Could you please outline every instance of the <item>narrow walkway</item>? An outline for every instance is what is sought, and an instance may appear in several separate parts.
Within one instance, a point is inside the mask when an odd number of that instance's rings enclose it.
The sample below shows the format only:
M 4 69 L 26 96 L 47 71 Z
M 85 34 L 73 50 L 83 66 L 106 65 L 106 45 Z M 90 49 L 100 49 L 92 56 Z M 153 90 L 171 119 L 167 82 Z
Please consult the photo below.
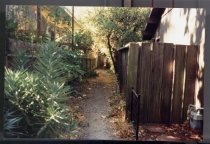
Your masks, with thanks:
M 88 87 L 90 91 L 90 92 L 87 96 L 88 98 L 86 102 L 85 102 L 83 106 L 84 114 L 88 123 L 87 127 L 85 127 L 85 133 L 83 137 L 80 139 L 91 139 L 110 140 L 117 139 L 112 134 L 112 130 L 109 122 L 107 119 L 110 109 L 110 107 L 108 103 L 108 97 L 111 96 L 115 80 L 113 74 L 111 74 L 104 70 L 98 70 L 99 76 L 95 78 L 89 79 L 88 81 L 90 85 Z

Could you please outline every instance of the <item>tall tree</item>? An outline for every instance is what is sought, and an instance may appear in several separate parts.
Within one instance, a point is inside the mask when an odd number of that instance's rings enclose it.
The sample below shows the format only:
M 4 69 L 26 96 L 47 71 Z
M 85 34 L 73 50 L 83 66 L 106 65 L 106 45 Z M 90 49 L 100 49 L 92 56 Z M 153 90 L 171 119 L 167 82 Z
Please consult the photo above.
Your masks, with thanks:
M 94 14 L 90 19 L 92 23 L 91 23 L 97 30 L 95 34 L 96 34 L 98 38 L 100 38 L 102 43 L 105 43 L 107 48 L 108 48 L 109 52 L 114 68 L 115 72 L 116 70 L 116 64 L 114 54 L 117 47 L 121 47 L 128 43 L 129 42 L 134 42 L 141 41 L 142 39 L 142 31 L 145 26 L 146 22 L 146 19 L 149 13 L 149 10 L 145 8 L 99 8 L 94 11 Z

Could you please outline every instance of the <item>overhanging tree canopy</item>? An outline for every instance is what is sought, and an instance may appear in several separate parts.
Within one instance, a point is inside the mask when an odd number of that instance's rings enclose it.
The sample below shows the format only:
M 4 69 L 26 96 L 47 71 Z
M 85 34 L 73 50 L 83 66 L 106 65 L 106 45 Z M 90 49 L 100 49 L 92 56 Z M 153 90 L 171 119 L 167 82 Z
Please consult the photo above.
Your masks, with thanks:
M 142 31 L 145 26 L 146 22 L 146 19 L 149 13 L 148 9 L 144 8 L 99 8 L 94 11 L 93 17 L 92 15 L 90 19 L 91 20 L 91 24 L 96 28 L 95 36 L 96 34 L 97 39 L 100 39 L 101 43 L 105 43 L 107 48 L 109 49 L 109 53 L 115 70 L 116 70 L 116 66 L 115 62 L 114 55 L 115 48 L 123 46 L 129 42 L 134 42 L 141 41 L 142 39 Z

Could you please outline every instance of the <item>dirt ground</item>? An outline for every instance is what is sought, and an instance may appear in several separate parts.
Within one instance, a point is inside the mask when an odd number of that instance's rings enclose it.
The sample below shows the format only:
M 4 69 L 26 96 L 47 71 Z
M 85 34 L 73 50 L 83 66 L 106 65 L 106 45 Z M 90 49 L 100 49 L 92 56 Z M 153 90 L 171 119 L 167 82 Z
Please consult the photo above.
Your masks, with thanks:
M 77 133 L 80 133 L 75 137 L 78 139 L 89 139 L 112 140 L 116 140 L 120 139 L 120 138 L 113 134 L 113 123 L 111 123 L 108 117 L 110 115 L 111 109 L 110 105 L 109 104 L 109 99 L 112 95 L 116 88 L 116 78 L 113 73 L 109 72 L 105 70 L 98 70 L 96 71 L 98 75 L 98 76 L 92 78 L 88 78 L 85 83 L 81 86 L 81 96 L 77 98 L 72 98 L 73 100 L 70 105 L 73 105 L 75 116 L 74 116 L 77 121 L 78 124 Z M 76 105 L 74 104 L 77 103 Z
M 88 88 L 91 91 L 89 92 L 87 101 L 85 102 L 83 106 L 84 114 L 88 123 L 84 130 L 84 134 L 79 138 L 83 139 L 97 139 L 110 140 L 117 139 L 117 138 L 113 136 L 111 130 L 109 120 L 108 122 L 107 117 L 110 111 L 111 110 L 108 102 L 108 98 L 112 95 L 113 85 L 113 79 L 112 75 L 102 70 L 98 70 L 97 73 L 98 73 L 98 77 L 91 79 L 88 80 L 89 84 L 90 84 Z

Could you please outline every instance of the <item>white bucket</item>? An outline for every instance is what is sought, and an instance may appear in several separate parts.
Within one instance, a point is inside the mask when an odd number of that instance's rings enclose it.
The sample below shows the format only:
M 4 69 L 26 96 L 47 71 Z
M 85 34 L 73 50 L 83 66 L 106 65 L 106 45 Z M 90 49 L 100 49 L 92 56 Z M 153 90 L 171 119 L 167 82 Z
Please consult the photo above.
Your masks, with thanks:
M 191 128 L 197 130 L 202 130 L 203 128 L 203 113 L 202 115 L 203 108 L 196 108 L 195 105 L 189 105 L 188 108 L 188 118 L 190 125 Z

